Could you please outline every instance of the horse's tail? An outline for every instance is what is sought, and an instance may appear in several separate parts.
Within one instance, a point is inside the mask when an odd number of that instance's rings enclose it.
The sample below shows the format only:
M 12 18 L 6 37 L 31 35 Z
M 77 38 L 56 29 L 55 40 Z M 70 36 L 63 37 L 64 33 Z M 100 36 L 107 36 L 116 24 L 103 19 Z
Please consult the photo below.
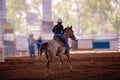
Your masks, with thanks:
M 47 57 L 48 57 L 47 52 L 47 50 L 48 42 L 44 42 L 46 43 L 41 44 L 39 56 L 41 56 L 43 52 L 43 50 L 46 56 Z

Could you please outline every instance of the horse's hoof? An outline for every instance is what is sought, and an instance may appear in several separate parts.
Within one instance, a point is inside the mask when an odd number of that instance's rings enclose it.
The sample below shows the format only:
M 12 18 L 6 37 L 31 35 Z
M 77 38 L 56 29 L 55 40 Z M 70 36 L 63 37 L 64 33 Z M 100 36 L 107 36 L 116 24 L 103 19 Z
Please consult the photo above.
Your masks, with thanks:
M 54 72 L 50 72 L 50 74 L 54 75 Z
M 53 73 L 50 74 L 54 75 L 54 71 Z
M 45 74 L 46 78 L 48 75 L 49 74 Z
M 72 66 L 69 67 L 71 72 L 73 72 Z
M 70 70 L 70 72 L 73 72 L 73 70 Z
M 63 63 L 61 62 L 58 64 L 63 65 Z

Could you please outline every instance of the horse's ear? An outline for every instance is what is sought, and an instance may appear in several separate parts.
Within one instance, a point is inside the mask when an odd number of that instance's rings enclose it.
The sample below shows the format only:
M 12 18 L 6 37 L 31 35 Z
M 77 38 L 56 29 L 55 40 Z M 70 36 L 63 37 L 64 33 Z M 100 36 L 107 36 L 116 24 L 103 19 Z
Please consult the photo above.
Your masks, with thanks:
M 72 28 L 72 27 L 73 26 L 69 27 Z

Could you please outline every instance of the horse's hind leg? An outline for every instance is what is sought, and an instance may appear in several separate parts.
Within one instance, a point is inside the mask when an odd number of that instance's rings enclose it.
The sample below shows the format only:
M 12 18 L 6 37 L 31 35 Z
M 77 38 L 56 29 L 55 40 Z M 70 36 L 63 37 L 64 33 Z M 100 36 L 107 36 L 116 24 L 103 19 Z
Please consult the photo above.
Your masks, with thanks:
M 47 64 L 45 69 L 44 72 L 47 77 L 49 71 L 49 73 L 53 74 L 55 73 L 51 70 L 50 65 L 50 63 L 52 59 L 48 59 L 50 60 L 47 60 Z M 48 72 L 47 71 L 48 69 Z
M 50 67 L 49 63 L 50 65 L 50 60 L 47 60 L 47 63 L 45 68 L 44 71 L 45 76 L 48 76 L 48 71 Z

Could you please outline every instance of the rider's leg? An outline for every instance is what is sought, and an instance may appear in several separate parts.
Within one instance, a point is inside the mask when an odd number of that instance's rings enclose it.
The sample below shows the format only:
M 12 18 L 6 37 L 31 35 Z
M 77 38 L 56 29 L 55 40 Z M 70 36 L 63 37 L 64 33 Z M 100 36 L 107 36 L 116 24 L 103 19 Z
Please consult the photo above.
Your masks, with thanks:
M 63 34 L 61 37 L 64 42 L 65 45 L 68 50 L 69 48 L 69 46 L 67 40 Z

